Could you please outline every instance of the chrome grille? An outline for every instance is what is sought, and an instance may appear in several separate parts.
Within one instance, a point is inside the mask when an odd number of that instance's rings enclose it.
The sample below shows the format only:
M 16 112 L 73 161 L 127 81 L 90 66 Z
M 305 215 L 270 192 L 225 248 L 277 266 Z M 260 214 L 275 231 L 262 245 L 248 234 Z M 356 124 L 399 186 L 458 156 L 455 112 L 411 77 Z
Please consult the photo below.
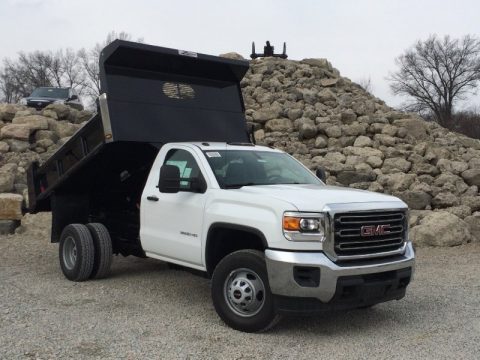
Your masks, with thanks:
M 358 211 L 360 212 L 340 213 L 335 214 L 334 219 L 334 250 L 339 259 L 343 257 L 352 259 L 369 255 L 376 256 L 374 255 L 382 256 L 382 253 L 390 253 L 401 250 L 405 243 L 408 225 L 405 211 Z

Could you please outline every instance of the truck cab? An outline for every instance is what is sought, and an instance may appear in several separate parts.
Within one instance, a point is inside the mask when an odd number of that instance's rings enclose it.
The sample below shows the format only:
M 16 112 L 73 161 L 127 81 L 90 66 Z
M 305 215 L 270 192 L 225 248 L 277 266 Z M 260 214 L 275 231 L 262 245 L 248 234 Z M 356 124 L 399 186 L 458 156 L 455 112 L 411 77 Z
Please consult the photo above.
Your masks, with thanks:
M 248 63 L 240 61 L 116 40 L 103 51 L 100 63 L 103 91 L 99 99 L 99 112 L 43 165 L 33 164 L 28 173 L 30 212 L 52 211 L 52 242 L 59 242 L 60 267 L 68 280 L 79 281 L 107 277 L 113 254 L 149 257 L 195 270 L 211 279 L 212 299 L 217 313 L 229 326 L 242 331 L 261 331 L 273 326 L 282 314 L 313 313 L 335 309 L 361 308 L 404 297 L 413 275 L 415 256 L 408 234 L 408 207 L 401 199 L 382 194 L 325 185 L 324 181 L 287 153 L 276 149 L 255 145 L 246 127 L 243 101 L 239 83 L 248 68 Z

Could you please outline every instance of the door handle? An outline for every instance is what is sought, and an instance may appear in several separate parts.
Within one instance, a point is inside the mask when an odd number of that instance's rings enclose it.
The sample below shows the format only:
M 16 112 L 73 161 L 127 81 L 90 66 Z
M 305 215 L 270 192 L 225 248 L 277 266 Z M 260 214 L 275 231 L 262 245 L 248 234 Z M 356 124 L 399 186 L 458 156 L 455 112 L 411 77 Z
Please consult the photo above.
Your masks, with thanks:
M 153 201 L 157 201 L 160 199 L 156 196 L 147 196 L 147 200 Z

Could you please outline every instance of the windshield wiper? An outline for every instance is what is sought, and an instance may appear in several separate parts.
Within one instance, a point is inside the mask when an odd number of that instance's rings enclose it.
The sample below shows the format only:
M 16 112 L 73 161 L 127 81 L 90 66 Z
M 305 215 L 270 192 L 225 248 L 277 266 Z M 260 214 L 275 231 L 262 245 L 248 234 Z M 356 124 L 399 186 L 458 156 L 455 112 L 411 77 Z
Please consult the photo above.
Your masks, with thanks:
M 227 189 L 235 189 L 240 188 L 244 186 L 250 186 L 259 185 L 263 185 L 258 183 L 248 182 L 250 183 L 236 184 L 228 184 L 224 186 Z

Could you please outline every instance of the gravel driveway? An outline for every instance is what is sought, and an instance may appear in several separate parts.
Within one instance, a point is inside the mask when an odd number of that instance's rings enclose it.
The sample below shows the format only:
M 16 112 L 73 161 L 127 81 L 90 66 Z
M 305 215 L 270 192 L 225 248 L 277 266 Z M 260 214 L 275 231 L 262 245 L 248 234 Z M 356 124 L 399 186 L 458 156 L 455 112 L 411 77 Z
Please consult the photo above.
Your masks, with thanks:
M 184 271 L 169 270 L 164 263 L 148 259 L 114 257 L 111 277 L 103 280 L 75 283 L 66 280 L 60 270 L 57 257 L 58 245 L 49 243 L 46 227 L 48 217 L 30 217 L 30 224 L 24 234 L 0 237 L 0 359 L 23 358 L 112 358 L 116 359 L 177 358 L 187 359 L 208 358 L 243 359 L 263 358 L 300 359 L 339 358 L 354 359 L 391 358 L 414 359 L 479 359 L 480 352 L 480 243 L 453 248 L 418 249 L 417 275 L 404 300 L 378 305 L 371 309 L 326 314 L 312 318 L 285 318 L 270 332 L 262 334 L 246 334 L 232 330 L 223 324 L 214 311 L 210 298 L 209 281 Z

